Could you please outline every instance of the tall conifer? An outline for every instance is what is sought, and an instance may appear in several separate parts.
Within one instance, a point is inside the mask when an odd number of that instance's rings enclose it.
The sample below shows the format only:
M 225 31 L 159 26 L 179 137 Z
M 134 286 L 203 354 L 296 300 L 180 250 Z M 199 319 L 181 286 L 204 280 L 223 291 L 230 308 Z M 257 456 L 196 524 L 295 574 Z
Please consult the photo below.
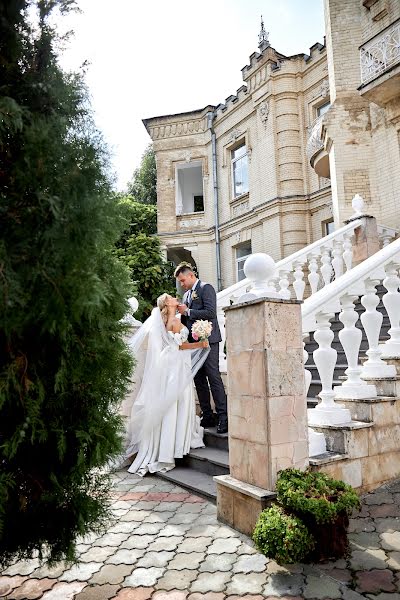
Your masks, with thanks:
M 119 322 L 127 309 L 128 273 L 110 251 L 124 227 L 111 187 L 105 146 L 93 123 L 86 89 L 81 76 L 67 74 L 60 68 L 57 57 L 58 38 L 53 26 L 53 14 L 59 15 L 74 8 L 74 0 L 8 0 L 0 3 L 0 562 L 6 564 L 13 556 L 28 556 L 35 550 L 45 549 L 49 559 L 73 558 L 75 537 L 102 526 L 107 518 L 108 479 L 104 467 L 118 451 L 120 442 L 118 404 L 125 392 L 131 369 L 131 360 L 122 339 L 122 326 Z

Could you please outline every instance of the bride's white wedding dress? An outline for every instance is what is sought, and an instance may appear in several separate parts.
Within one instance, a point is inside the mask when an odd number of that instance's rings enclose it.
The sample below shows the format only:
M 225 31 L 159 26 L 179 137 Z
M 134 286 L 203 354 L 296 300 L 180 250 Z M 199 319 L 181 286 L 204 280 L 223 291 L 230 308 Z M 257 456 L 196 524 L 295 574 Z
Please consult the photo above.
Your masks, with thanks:
M 131 412 L 127 455 L 137 454 L 128 471 L 143 476 L 147 473 L 165 472 L 174 468 L 176 458 L 181 458 L 193 448 L 204 447 L 203 438 L 203 430 L 200 426 L 200 419 L 196 416 L 193 383 L 193 375 L 203 363 L 208 352 L 180 350 L 178 346 L 187 341 L 189 333 L 184 325 L 179 333 L 167 332 L 155 308 L 152 315 L 153 322 L 147 333 L 149 337 L 145 356 L 146 364 L 138 395 L 132 406 Z M 158 335 L 161 330 L 161 339 Z M 141 341 L 139 335 L 139 346 Z

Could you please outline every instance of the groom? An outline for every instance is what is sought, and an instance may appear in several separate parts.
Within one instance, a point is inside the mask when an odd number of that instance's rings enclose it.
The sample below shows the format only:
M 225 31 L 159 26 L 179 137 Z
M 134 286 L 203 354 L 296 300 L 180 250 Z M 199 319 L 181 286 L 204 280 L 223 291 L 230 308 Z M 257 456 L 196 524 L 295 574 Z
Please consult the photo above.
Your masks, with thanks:
M 201 426 L 206 428 L 215 426 L 215 419 L 211 407 L 209 390 L 210 386 L 218 417 L 217 433 L 224 433 L 228 432 L 227 407 L 227 400 L 219 369 L 219 342 L 221 342 L 221 336 L 217 318 L 217 304 L 216 293 L 212 285 L 200 281 L 195 274 L 191 265 L 182 262 L 175 270 L 175 277 L 185 291 L 183 303 L 178 306 L 178 310 L 182 316 L 182 323 L 187 326 L 190 332 L 194 322 L 198 319 L 212 321 L 212 332 L 209 338 L 210 352 L 204 364 L 199 370 L 194 379 L 202 414 Z M 193 341 L 190 333 L 190 340 Z

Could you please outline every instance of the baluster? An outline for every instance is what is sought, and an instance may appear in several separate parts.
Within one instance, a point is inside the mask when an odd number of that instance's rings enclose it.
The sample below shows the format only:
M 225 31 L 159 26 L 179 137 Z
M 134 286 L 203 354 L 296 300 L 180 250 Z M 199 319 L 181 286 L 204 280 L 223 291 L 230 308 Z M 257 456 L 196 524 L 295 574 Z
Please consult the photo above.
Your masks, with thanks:
M 308 427 L 309 452 L 309 456 L 316 456 L 322 454 L 326 451 L 326 442 L 325 437 L 323 433 L 319 433 L 315 431 L 310 427 Z M 309 389 L 311 382 L 312 376 L 310 371 L 305 368 L 305 395 L 307 399 Z M 303 360 L 305 366 L 308 359 L 309 354 L 305 348 L 305 344 L 303 341 Z M 309 337 L 307 333 L 305 337 Z
M 351 236 L 352 238 L 353 233 L 349 234 L 345 234 L 344 236 L 343 243 L 343 259 L 346 266 L 346 271 L 349 271 L 351 269 L 352 265 L 353 254 L 352 247 Z
M 385 342 L 382 349 L 383 350 L 382 355 L 383 358 L 400 357 L 400 294 L 398 290 L 400 284 L 400 280 L 397 273 L 398 265 L 394 263 L 389 263 L 385 268 L 386 277 L 383 282 L 384 287 L 387 289 L 387 293 L 383 296 L 382 301 L 388 314 L 391 326 L 389 330 L 390 339 Z
M 337 351 L 331 347 L 334 335 L 331 329 L 331 325 L 330 320 L 334 314 L 326 313 L 317 313 L 316 318 L 317 328 L 314 334 L 314 338 L 319 347 L 313 352 L 314 362 L 317 367 L 322 386 L 322 390 L 319 394 L 321 401 L 317 407 L 308 410 L 308 417 L 309 425 L 320 425 L 339 424 L 351 421 L 350 411 L 335 403 L 335 393 L 332 386 L 333 382 L 334 369 L 337 361 Z
M 217 309 L 217 317 L 222 339 L 219 345 L 219 366 L 220 372 L 227 373 L 227 361 L 225 351 L 226 336 L 225 323 L 225 314 L 223 308 L 218 306 Z
M 280 296 L 284 299 L 290 299 L 291 297 L 290 290 L 288 289 L 290 284 L 289 279 L 289 275 L 290 271 L 286 270 L 281 270 L 283 271 L 279 271 L 280 278 L 279 281 L 279 290 Z
M 341 240 L 335 240 L 333 244 L 333 249 L 332 253 L 333 257 L 332 262 L 332 266 L 334 270 L 335 275 L 335 279 L 338 279 L 343 273 L 343 265 L 344 267 L 343 258 L 343 244 Z
M 367 337 L 369 348 L 366 353 L 369 358 L 364 362 L 361 377 L 364 378 L 387 377 L 392 377 L 396 375 L 396 369 L 394 365 L 388 365 L 381 359 L 382 350 L 379 344 L 379 337 L 383 319 L 383 315 L 377 309 L 379 302 L 379 298 L 376 292 L 376 286 L 379 285 L 379 280 L 366 279 L 365 284 L 365 294 L 360 300 L 365 309 L 360 318 Z
M 338 399 L 353 398 L 355 399 L 377 397 L 377 393 L 374 385 L 369 385 L 362 381 L 360 377 L 362 368 L 358 360 L 360 347 L 362 339 L 362 331 L 354 325 L 358 320 L 358 314 L 354 307 L 354 303 L 356 296 L 348 294 L 344 294 L 340 299 L 342 310 L 338 317 L 344 326 L 339 333 L 339 338 L 346 356 L 348 367 L 345 372 L 348 378 L 339 386 L 335 386 L 334 390 Z
M 328 246 L 324 246 L 322 249 L 322 255 L 321 260 L 322 264 L 321 268 L 321 272 L 324 282 L 324 286 L 328 285 L 331 280 L 332 270 L 331 261 L 330 250 Z
M 310 257 L 309 262 L 309 272 L 308 279 L 311 289 L 311 296 L 317 292 L 320 277 L 318 273 L 318 262 L 317 260 L 319 255 L 317 252 L 313 252 Z
M 298 300 L 302 300 L 304 295 L 305 284 L 304 280 L 303 263 L 297 260 L 294 264 L 294 278 L 293 287 L 295 291 L 296 297 Z

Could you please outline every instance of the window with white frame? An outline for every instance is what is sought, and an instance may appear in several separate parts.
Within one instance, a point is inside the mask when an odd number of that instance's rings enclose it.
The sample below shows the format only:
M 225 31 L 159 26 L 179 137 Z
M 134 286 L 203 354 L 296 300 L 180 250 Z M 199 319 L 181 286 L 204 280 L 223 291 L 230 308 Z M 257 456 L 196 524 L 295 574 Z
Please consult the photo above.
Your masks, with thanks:
M 231 152 L 232 176 L 233 197 L 235 198 L 248 192 L 249 189 L 248 184 L 248 162 L 247 149 L 245 143 Z
M 335 231 L 335 227 L 333 219 L 330 219 L 330 220 L 323 222 L 323 235 L 328 235 L 334 232 Z
M 236 248 L 236 259 L 237 281 L 245 280 L 244 268 L 244 264 L 246 260 L 252 253 L 251 241 L 250 241 Z
M 319 117 L 325 114 L 329 109 L 331 105 L 329 101 L 325 103 L 318 107 L 317 108 L 317 116 Z

